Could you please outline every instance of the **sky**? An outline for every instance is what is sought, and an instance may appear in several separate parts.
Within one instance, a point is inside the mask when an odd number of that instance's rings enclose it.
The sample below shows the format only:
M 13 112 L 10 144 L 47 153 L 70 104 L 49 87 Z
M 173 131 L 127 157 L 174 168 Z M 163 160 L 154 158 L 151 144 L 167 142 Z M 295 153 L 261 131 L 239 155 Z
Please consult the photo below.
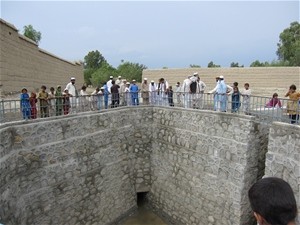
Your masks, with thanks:
M 111 65 L 115 67 L 121 64 L 121 60 L 142 64 L 150 69 L 173 68 L 187 68 L 192 64 L 204 67 L 211 61 L 223 67 L 230 67 L 231 62 L 236 62 L 246 67 L 256 60 L 269 62 L 277 59 L 276 51 L 280 33 L 285 29 L 289 27 L 291 22 L 299 21 L 300 1 L 98 1 L 15 1 L 1 0 L 1 18 L 15 26 L 22 35 L 24 25 L 32 25 L 34 29 L 41 32 L 42 38 L 39 47 L 66 60 L 73 61 L 83 60 L 88 52 L 98 50 Z

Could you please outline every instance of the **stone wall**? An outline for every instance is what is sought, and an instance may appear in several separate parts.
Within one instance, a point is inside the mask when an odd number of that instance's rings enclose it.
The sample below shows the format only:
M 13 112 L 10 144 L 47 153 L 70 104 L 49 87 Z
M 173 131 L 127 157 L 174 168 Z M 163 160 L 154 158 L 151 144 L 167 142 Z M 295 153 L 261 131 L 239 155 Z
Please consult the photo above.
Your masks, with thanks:
M 38 47 L 36 43 L 17 32 L 19 31 L 12 25 L 1 19 L 0 20 L 0 55 L 1 53 L 0 62 L 0 96 L 20 91 L 23 86 L 27 87 L 29 91 L 39 89 L 41 85 L 46 85 L 48 89 L 51 85 L 56 88 L 57 85 L 62 85 L 63 87 L 68 83 L 71 76 L 76 77 L 78 86 L 78 89 L 84 83 L 83 76 L 83 66 L 79 63 L 74 63 L 60 58 Z
M 175 224 L 209 224 L 227 225 L 240 224 L 248 224 L 252 221 L 250 208 L 247 197 L 247 192 L 251 185 L 256 181 L 258 172 L 258 159 L 260 144 L 267 141 L 267 135 L 260 135 L 265 137 L 259 137 L 258 123 L 248 117 L 238 116 L 227 114 L 207 112 L 200 113 L 192 110 L 172 110 L 155 108 L 153 116 L 156 131 L 153 136 L 153 147 L 151 159 L 152 173 L 152 184 L 149 198 L 153 208 Z
M 213 89 L 215 86 L 215 77 L 222 75 L 225 77 L 225 82 L 230 85 L 236 81 L 239 83 L 239 88 L 243 90 L 244 83 L 249 83 L 252 90 L 252 94 L 254 95 L 270 97 L 275 92 L 279 93 L 279 97 L 284 97 L 289 88 L 290 84 L 295 84 L 299 90 L 300 87 L 300 67 L 251 67 L 247 68 L 197 68 L 175 69 L 163 69 L 153 70 L 149 69 L 143 71 L 143 77 L 147 77 L 149 81 L 154 80 L 156 83 L 158 79 L 162 77 L 166 78 L 174 88 L 177 81 L 182 82 L 188 75 L 192 75 L 194 72 L 198 72 L 201 78 L 201 80 L 205 82 L 207 86 L 207 91 Z
M 265 177 L 271 177 L 273 176 L 282 178 L 290 184 L 294 192 L 298 206 L 298 224 L 300 224 L 300 126 L 298 126 L 276 122 L 273 125 L 270 130 L 268 150 L 266 157 Z
M 149 125 L 152 119 L 152 110 L 132 110 L 115 110 L 111 112 L 79 115 L 43 120 L 39 122 L 20 122 L 0 127 L 1 133 L 0 164 L 0 221 L 7 225 L 24 224 L 63 224 L 67 225 L 84 224 L 110 224 L 127 214 L 136 207 L 136 192 L 149 190 L 150 182 L 150 176 L 151 130 Z
M 248 201 L 247 192 L 251 185 L 264 174 L 264 157 L 267 144 L 269 149 L 266 165 L 266 176 L 281 176 L 291 184 L 299 202 L 299 142 L 300 130 L 298 126 L 278 123 L 274 123 L 271 128 L 268 142 L 268 128 L 256 122 L 253 117 L 189 109 L 183 110 L 177 107 L 137 107 L 119 108 L 112 110 L 28 121 L 9 123 L 0 126 L 0 221 L 6 225 L 19 224 L 104 224 L 112 224 L 136 209 L 136 192 L 149 192 L 148 199 L 153 209 L 172 224 L 208 224 L 233 225 L 250 224 L 253 218 Z

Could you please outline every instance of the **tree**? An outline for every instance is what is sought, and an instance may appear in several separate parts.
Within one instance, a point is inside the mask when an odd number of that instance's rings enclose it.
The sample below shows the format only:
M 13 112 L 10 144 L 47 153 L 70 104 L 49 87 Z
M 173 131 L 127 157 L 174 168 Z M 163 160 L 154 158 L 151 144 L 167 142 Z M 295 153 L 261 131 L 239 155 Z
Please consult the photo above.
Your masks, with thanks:
M 40 42 L 41 38 L 41 32 L 35 30 L 32 25 L 27 25 L 29 26 L 24 26 L 24 28 L 23 35 L 32 40 L 38 44 Z
M 239 65 L 238 61 L 237 63 L 233 62 L 230 64 L 230 67 L 244 67 L 244 65 L 239 66 Z
M 114 76 L 114 78 L 117 74 L 117 70 L 112 66 L 107 63 L 103 63 L 101 67 L 99 69 L 95 70 L 94 71 L 91 75 L 90 81 L 93 86 L 95 87 L 99 87 L 103 86 L 104 82 L 106 82 L 108 81 L 110 76 Z
M 127 80 L 131 80 L 135 79 L 137 82 L 141 82 L 142 80 L 142 71 L 147 68 L 145 65 L 137 63 L 128 62 L 126 61 L 118 66 L 117 71 L 118 75 L 119 75 L 127 79 Z
M 300 26 L 299 22 L 296 21 L 291 23 L 289 28 L 284 29 L 284 31 L 280 33 L 279 39 L 280 38 L 279 42 L 277 45 L 278 49 L 277 51 L 278 59 L 281 60 L 289 62 L 290 67 L 291 66 L 300 66 Z
M 194 64 L 190 64 L 190 68 L 201 68 L 201 66 L 199 65 Z
M 97 70 L 98 69 L 107 64 L 107 62 L 106 60 L 98 50 L 94 51 L 90 51 L 84 58 L 84 80 L 87 85 L 93 84 L 92 83 L 91 78 L 92 80 L 92 74 L 94 74 Z M 95 83 L 95 80 L 94 81 Z
M 222 66 L 218 65 L 217 65 L 212 62 L 214 61 L 211 61 L 209 62 L 207 67 L 210 68 L 217 68 Z
M 107 62 L 106 60 L 98 50 L 94 51 L 92 51 L 87 54 L 84 58 L 84 68 L 87 69 L 97 69 L 101 67 L 104 63 L 108 63 Z

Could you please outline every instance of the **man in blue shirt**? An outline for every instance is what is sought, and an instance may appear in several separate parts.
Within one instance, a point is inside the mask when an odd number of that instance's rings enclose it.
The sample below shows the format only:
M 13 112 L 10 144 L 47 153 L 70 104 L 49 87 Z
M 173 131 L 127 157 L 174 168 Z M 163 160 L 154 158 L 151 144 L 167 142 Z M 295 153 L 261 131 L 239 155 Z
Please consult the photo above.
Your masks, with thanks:
M 137 85 L 136 86 L 136 81 L 134 80 L 133 79 L 132 84 L 130 87 L 130 91 L 132 100 L 132 105 L 139 105 L 139 100 L 138 93 L 139 89 Z

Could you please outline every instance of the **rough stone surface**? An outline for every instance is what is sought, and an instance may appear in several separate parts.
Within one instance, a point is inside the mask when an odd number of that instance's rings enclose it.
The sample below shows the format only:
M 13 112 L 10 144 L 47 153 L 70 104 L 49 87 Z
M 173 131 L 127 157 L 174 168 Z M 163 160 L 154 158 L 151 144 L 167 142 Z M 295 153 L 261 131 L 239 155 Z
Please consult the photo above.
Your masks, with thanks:
M 269 177 L 273 176 L 282 178 L 290 184 L 294 192 L 298 206 L 298 224 L 300 224 L 300 126 L 298 126 L 276 122 L 273 125 L 270 130 L 268 149 L 266 157 L 266 161 L 265 176 Z
M 151 152 L 151 132 L 148 128 L 149 121 L 152 120 L 152 110 L 143 110 L 127 109 L 104 113 L 85 114 L 55 119 L 48 119 L 38 123 L 30 122 L 17 123 L 1 127 L 0 168 L 0 218 L 6 225 L 21 224 L 71 224 L 110 224 L 127 214 L 136 207 L 136 191 L 149 191 L 150 181 L 150 167 L 149 160 Z
M 172 224 L 211 224 L 230 225 L 251 224 L 252 215 L 248 201 L 247 192 L 250 186 L 265 173 L 263 172 L 266 148 L 270 148 L 266 160 L 266 174 L 281 176 L 289 181 L 299 199 L 299 127 L 276 123 L 271 127 L 268 144 L 269 128 L 258 123 L 252 117 L 213 112 L 164 107 L 121 108 L 100 112 L 89 113 L 30 121 L 12 122 L 0 126 L 1 135 L 0 156 L 0 218 L 6 225 L 19 224 L 112 224 L 136 208 L 136 193 L 149 191 L 148 200 L 153 209 Z
M 192 110 L 174 110 L 154 108 L 153 112 L 154 128 L 152 146 L 151 164 L 152 170 L 152 184 L 149 198 L 153 208 L 171 220 L 175 224 L 251 224 L 251 214 L 246 192 L 258 177 L 258 164 L 259 146 L 263 139 L 259 135 L 266 137 L 258 132 L 258 125 L 255 121 L 243 116 L 238 117 L 227 114 L 207 112 L 200 113 Z

